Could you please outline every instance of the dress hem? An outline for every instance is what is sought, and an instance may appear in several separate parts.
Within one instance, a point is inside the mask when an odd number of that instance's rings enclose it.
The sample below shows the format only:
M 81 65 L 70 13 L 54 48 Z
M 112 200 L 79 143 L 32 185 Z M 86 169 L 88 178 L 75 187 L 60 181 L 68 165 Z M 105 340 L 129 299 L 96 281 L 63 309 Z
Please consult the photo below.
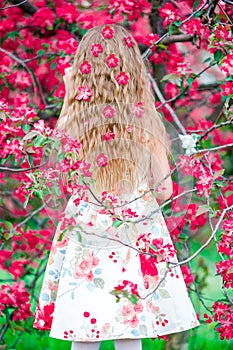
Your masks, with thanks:
M 53 336 L 49 334 L 49 337 L 56 339 L 58 339 L 68 341 L 82 342 L 89 343 L 107 341 L 111 340 L 130 339 L 146 339 L 151 338 L 151 339 L 167 335 L 187 331 L 191 329 L 193 329 L 200 326 L 202 324 L 198 323 L 192 327 L 190 327 L 182 329 L 178 329 L 167 332 L 162 333 L 148 336 L 144 335 L 140 336 L 135 336 L 129 337 L 131 336 L 126 337 L 120 336 L 121 337 L 102 338 L 103 339 L 99 338 L 94 340 L 90 340 L 72 339 L 68 339 L 60 337 Z

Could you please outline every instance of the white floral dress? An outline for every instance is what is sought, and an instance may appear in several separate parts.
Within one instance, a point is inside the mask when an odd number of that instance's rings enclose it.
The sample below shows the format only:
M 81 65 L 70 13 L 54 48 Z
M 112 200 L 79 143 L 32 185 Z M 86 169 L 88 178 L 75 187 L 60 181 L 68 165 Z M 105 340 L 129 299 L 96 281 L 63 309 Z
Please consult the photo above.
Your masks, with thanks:
M 71 197 L 66 209 L 66 215 L 71 218 L 76 210 L 80 221 L 85 224 L 85 233 L 73 231 L 59 240 L 61 230 L 59 224 L 54 238 L 35 314 L 34 328 L 50 330 L 50 337 L 61 339 L 89 342 L 111 339 L 133 338 L 151 338 L 190 329 L 200 325 L 191 301 L 179 266 L 167 269 L 167 261 L 177 262 L 175 251 L 161 211 L 157 212 L 146 220 L 139 220 L 138 224 L 132 226 L 124 224 L 115 229 L 109 221 L 109 216 L 97 211 L 90 203 L 81 202 L 78 207 L 74 205 Z M 131 214 L 135 210 L 138 216 L 133 220 L 143 218 L 159 205 L 150 193 L 130 204 Z M 142 193 L 145 187 L 136 191 L 136 197 Z M 97 234 L 92 237 L 91 232 Z

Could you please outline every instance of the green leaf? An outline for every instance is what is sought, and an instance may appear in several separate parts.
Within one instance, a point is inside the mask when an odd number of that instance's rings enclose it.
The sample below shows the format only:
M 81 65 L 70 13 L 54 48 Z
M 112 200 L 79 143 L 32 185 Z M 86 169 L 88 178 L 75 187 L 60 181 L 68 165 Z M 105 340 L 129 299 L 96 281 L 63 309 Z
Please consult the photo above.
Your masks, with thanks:
M 42 55 L 46 52 L 45 51 L 41 49 L 39 51 L 38 49 L 37 55 L 41 56 Z
M 193 84 L 194 79 L 189 77 L 188 79 L 187 77 L 187 82 L 190 89 L 192 86 L 192 82 Z
M 28 154 L 28 161 L 30 165 L 30 167 L 33 167 L 33 158 L 31 154 Z
M 45 139 L 43 135 L 38 135 L 36 138 L 34 145 L 36 147 L 38 147 L 42 145 L 42 143 L 44 140 Z
M 30 194 L 29 193 L 26 197 L 26 199 L 23 205 L 24 208 L 26 208 L 30 198 Z
M 46 49 L 49 49 L 50 45 L 49 47 L 49 44 L 43 43 L 40 45 Z
M 169 293 L 166 289 L 159 289 L 159 293 L 162 298 L 165 299 L 171 298 L 170 294 Z
M 13 224 L 9 221 L 4 221 L 5 226 L 10 230 L 14 229 L 13 228 Z
M 195 0 L 194 4 L 193 5 L 193 10 L 196 10 L 200 4 L 200 0 Z
M 30 130 L 30 128 L 31 128 L 29 124 L 25 124 L 21 126 L 23 127 L 22 128 L 26 135 Z
M 117 228 L 123 224 L 123 221 L 118 219 L 117 219 L 113 221 L 112 226 L 113 227 Z
M 171 73 L 166 75 L 159 81 L 161 82 L 169 80 L 173 80 L 171 79 L 175 80 L 180 78 L 177 74 L 173 73 Z
M 105 282 L 104 281 L 102 278 L 94 278 L 93 283 L 94 281 L 94 285 L 98 288 L 99 288 L 103 289 L 104 287 Z
M 200 205 L 197 211 L 195 216 L 197 217 L 198 216 L 209 211 L 209 209 L 208 205 L 202 205 L 201 207 Z
M 57 63 L 58 62 L 52 62 L 51 67 L 52 70 L 56 69 Z
M 209 57 L 207 58 L 202 62 L 205 63 L 212 61 L 212 59 L 213 58 Z
M 214 53 L 214 58 L 216 62 L 220 62 L 219 61 L 223 56 L 224 55 L 222 51 L 220 50 L 216 50 Z
M 141 334 L 147 336 L 147 327 L 144 325 L 142 323 L 139 327 L 139 330 Z
M 36 136 L 39 135 L 41 135 L 39 131 L 34 130 L 30 132 L 23 137 L 23 140 L 26 140 L 31 139 Z

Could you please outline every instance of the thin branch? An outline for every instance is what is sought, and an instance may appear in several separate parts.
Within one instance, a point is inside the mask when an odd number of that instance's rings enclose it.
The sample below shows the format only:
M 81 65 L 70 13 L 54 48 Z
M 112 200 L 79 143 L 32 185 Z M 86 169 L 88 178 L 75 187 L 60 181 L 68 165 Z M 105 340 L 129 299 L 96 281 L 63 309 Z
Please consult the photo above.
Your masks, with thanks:
M 175 123 L 182 133 L 184 135 L 188 134 L 187 133 L 184 127 L 181 123 L 178 117 L 172 108 L 165 99 L 160 90 L 158 86 L 156 81 L 155 81 L 151 75 L 151 74 L 148 73 L 149 78 L 152 84 L 154 90 L 159 99 L 160 100 L 171 115 Z
M 143 53 L 142 58 L 144 60 L 148 59 L 153 53 L 152 49 L 166 38 L 169 36 L 169 31 L 168 31 L 159 39 Z M 203 4 L 197 10 L 193 12 L 184 20 L 180 23 L 180 27 L 181 26 L 191 19 L 193 17 L 200 11 L 208 4 L 209 0 L 208 0 Z
M 172 43 L 181 42 L 185 42 L 192 41 L 193 37 L 193 36 L 186 34 L 179 34 L 177 35 L 168 35 L 165 39 L 164 38 L 161 42 L 166 45 Z
M 28 3 L 28 0 L 24 0 L 22 1 L 17 4 L 4 7 L 0 8 L 0 12 L 2 10 L 4 10 L 15 7 L 20 7 L 20 5 L 22 5 L 26 3 L 27 1 Z
M 230 119 L 230 120 L 216 124 L 209 128 L 200 138 L 197 142 L 198 143 L 200 143 L 201 140 L 211 132 L 214 130 L 230 124 L 233 124 L 233 118 Z
M 42 88 L 33 70 L 28 67 L 24 61 L 15 55 L 8 51 L 0 47 L 0 51 L 4 53 L 8 56 L 12 58 L 12 59 L 23 67 L 30 75 L 32 79 L 34 90 L 34 94 L 36 94 L 36 91 L 38 87 L 40 97 L 43 103 L 46 105 L 46 102 L 42 92 Z
M 229 143 L 231 144 L 227 144 L 220 146 L 210 148 L 198 150 L 195 152 L 190 155 L 192 155 L 205 152 L 215 151 L 230 147 L 233 147 L 233 143 Z
M 43 166 L 47 164 L 47 161 L 43 163 L 42 164 L 27 168 L 18 168 L 2 167 L 0 165 L 0 171 L 18 172 L 22 172 L 29 171 L 35 169 L 41 168 Z
M 32 15 L 37 12 L 39 8 L 36 6 L 32 4 L 28 1 L 24 2 L 26 3 L 20 4 L 22 1 L 20 0 L 11 0 L 11 2 L 15 4 L 15 5 L 19 7 L 25 12 L 30 14 L 31 15 Z

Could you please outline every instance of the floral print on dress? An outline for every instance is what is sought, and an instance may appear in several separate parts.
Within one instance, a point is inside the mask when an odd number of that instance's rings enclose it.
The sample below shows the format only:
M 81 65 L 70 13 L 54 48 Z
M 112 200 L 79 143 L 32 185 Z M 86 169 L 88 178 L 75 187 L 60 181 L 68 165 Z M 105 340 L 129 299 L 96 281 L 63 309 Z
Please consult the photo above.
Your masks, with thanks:
M 65 234 L 59 242 L 61 232 L 59 226 L 55 235 L 46 270 L 35 314 L 34 328 L 50 330 L 50 336 L 58 339 L 90 342 L 111 339 L 126 339 L 153 338 L 190 329 L 199 326 L 199 322 L 188 293 L 180 267 L 171 268 L 167 271 L 167 261 L 177 262 L 176 252 L 161 212 L 157 212 L 145 225 L 138 226 L 133 233 L 128 229 L 126 236 L 131 239 L 130 244 L 123 244 L 111 245 L 105 244 L 94 247 L 84 243 L 88 241 L 83 233 L 81 241 Z M 86 226 L 93 230 L 102 232 L 103 237 L 112 235 L 122 240 L 124 231 L 119 228 L 110 227 L 105 213 L 92 211 L 90 205 L 81 201 L 75 209 L 79 212 L 77 223 L 86 221 Z M 148 193 L 140 201 L 135 207 L 125 208 L 124 212 L 131 216 L 138 215 L 140 210 L 145 214 L 158 205 Z M 143 193 L 143 188 L 139 188 L 136 193 L 136 197 Z M 66 208 L 73 216 L 71 208 L 71 201 Z M 91 221 L 93 226 L 87 226 Z

